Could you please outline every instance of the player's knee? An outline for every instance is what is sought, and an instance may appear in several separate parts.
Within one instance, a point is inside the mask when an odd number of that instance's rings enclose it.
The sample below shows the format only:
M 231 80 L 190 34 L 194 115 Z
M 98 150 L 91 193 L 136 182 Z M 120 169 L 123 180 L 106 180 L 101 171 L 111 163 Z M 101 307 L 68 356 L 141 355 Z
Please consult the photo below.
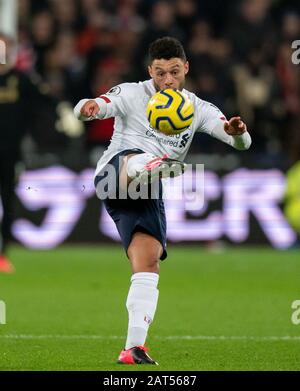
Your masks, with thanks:
M 159 269 L 159 258 L 153 254 L 153 256 L 147 257 L 144 263 L 146 268 L 149 270 L 154 271 L 154 272 Z
M 160 257 L 162 253 L 162 245 L 156 239 L 149 235 L 141 232 L 136 232 L 134 235 L 130 245 L 128 249 L 128 255 L 132 265 L 133 271 L 141 271 L 158 272 L 159 268 L 159 263 Z
M 144 254 L 132 252 L 129 252 L 129 257 L 132 267 L 134 273 L 139 272 L 151 272 L 158 273 L 159 271 L 159 262 L 160 262 L 158 254 L 154 251 L 149 250 L 151 251 L 149 252 L 144 252 Z
M 139 259 L 141 260 L 131 261 L 131 264 L 133 273 L 146 272 L 155 273 L 159 274 L 159 261 L 157 260 L 151 259 L 153 260 L 147 259 L 148 260 L 143 259 Z

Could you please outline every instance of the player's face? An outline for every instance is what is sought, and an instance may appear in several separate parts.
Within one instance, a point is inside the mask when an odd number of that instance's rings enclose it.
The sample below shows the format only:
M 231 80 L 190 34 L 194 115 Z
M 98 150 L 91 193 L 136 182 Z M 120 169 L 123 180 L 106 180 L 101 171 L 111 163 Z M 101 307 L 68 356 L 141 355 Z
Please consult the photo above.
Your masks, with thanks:
M 152 63 L 148 68 L 149 73 L 154 82 L 154 85 L 157 91 L 162 90 L 168 88 L 172 88 L 182 90 L 185 82 L 185 75 L 188 73 L 189 67 L 188 61 L 184 62 L 181 58 L 173 58 L 168 60 L 164 59 L 155 59 Z

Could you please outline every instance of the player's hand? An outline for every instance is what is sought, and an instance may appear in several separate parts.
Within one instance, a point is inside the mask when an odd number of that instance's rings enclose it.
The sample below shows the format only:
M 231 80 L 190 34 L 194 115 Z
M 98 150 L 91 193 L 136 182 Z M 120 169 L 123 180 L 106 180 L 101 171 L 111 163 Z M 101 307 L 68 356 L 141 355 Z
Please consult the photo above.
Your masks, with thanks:
M 247 129 L 246 125 L 241 119 L 241 117 L 233 117 L 228 121 L 226 121 L 224 125 L 224 129 L 226 133 L 232 136 L 235 136 L 240 135 L 247 131 Z
M 94 101 L 96 100 L 89 100 L 83 105 L 80 111 L 80 113 L 84 116 L 88 118 L 92 118 L 96 116 L 100 109 L 99 105 Z

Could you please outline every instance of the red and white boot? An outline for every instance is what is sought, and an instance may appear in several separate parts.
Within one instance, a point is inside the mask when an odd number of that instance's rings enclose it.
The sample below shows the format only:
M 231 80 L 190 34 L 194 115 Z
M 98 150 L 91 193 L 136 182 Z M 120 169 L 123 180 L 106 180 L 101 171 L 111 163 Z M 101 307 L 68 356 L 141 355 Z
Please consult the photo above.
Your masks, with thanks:
M 148 153 L 143 153 L 134 156 L 130 158 L 127 164 L 127 170 L 128 176 L 132 178 L 140 183 L 144 185 L 151 183 L 161 178 L 176 177 L 184 173 L 186 166 L 186 164 L 178 160 L 169 158 L 167 154 L 166 154 L 161 157 L 157 157 Z
M 158 363 L 153 360 L 147 353 L 148 349 L 145 347 L 140 345 L 140 346 L 133 347 L 127 350 L 123 350 L 120 354 L 118 359 L 118 363 L 121 364 L 129 364 L 127 365 L 134 364 L 147 364 L 158 365 Z

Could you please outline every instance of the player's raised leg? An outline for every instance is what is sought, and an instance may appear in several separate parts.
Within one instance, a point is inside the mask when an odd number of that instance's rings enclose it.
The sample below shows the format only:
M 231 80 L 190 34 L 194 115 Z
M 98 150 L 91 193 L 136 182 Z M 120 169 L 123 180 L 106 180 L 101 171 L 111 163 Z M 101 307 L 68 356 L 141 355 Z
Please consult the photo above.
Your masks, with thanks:
M 186 164 L 178 160 L 169 158 L 167 154 L 160 157 L 149 153 L 141 153 L 139 154 L 131 154 L 124 157 L 120 175 L 121 181 L 121 186 L 126 187 L 133 179 L 145 185 L 154 182 L 160 178 L 175 177 L 183 174 Z

